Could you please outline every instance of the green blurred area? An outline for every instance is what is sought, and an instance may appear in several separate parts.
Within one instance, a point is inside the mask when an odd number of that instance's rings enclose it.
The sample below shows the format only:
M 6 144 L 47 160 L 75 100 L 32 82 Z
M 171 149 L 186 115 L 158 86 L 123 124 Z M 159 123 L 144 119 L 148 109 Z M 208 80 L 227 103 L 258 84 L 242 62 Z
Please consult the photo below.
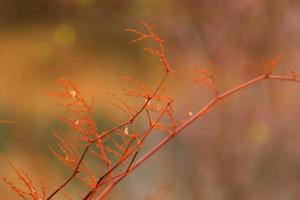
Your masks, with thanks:
M 300 54 L 300 3 L 296 0 L 231 0 L 227 1 L 213 0 L 167 0 L 163 1 L 151 0 L 47 0 L 8 1 L 0 0 L 0 119 L 16 121 L 14 126 L 0 125 L 0 154 L 6 156 L 19 167 L 24 168 L 38 184 L 40 178 L 46 180 L 49 192 L 62 182 L 69 171 L 50 154 L 47 147 L 56 143 L 50 131 L 69 131 L 55 116 L 61 113 L 61 109 L 55 104 L 60 100 L 47 95 L 51 91 L 61 88 L 52 81 L 56 78 L 65 77 L 77 83 L 88 98 L 94 97 L 94 114 L 99 130 L 110 126 L 114 123 L 106 114 L 115 112 L 108 92 L 121 94 L 121 89 L 127 85 L 120 77 L 127 74 L 153 87 L 161 77 L 157 59 L 142 51 L 144 45 L 140 43 L 132 45 L 128 42 L 135 36 L 123 31 L 127 28 L 141 28 L 139 21 L 143 20 L 156 26 L 158 32 L 166 42 L 166 50 L 173 67 L 176 71 L 167 83 L 170 93 L 176 98 L 175 105 L 178 118 L 184 117 L 190 108 L 194 112 L 209 100 L 210 94 L 206 91 L 193 85 L 188 72 L 197 65 L 206 65 L 210 62 L 214 63 L 217 84 L 222 91 L 264 72 L 264 59 L 271 57 L 281 56 L 277 72 L 284 73 L 291 69 L 299 72 Z M 169 200 L 186 199 L 193 200 L 204 199 L 208 200 L 273 199 L 297 199 L 299 195 L 300 177 L 299 169 L 300 165 L 300 128 L 297 123 L 299 118 L 299 86 L 291 83 L 266 82 L 257 85 L 232 97 L 224 102 L 208 115 L 194 124 L 130 176 L 113 191 L 110 199 L 144 199 L 151 200 L 160 199 Z M 0 199 L 17 199 L 5 185 L 0 186 Z M 6 162 L 2 160 L 0 166 L 1 176 L 6 176 L 16 180 Z M 76 181 L 69 189 L 81 186 Z

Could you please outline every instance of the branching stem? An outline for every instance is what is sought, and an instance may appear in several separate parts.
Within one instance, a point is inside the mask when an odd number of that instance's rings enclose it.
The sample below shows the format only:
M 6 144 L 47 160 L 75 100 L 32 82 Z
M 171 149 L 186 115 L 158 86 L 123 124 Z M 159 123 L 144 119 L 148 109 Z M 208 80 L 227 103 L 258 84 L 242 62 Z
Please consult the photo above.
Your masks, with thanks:
M 107 186 L 94 200 L 103 200 L 107 195 L 115 186 L 117 184 L 127 176 L 129 175 L 131 171 L 132 171 L 138 167 L 147 160 L 170 141 L 174 137 L 180 133 L 189 125 L 210 111 L 216 105 L 220 102 L 224 100 L 225 98 L 230 96 L 237 92 L 255 84 L 263 80 L 269 80 L 290 81 L 300 83 L 300 79 L 293 76 L 268 75 L 262 75 L 257 77 L 239 85 L 217 96 L 200 109 L 196 114 L 182 124 L 174 131 L 157 144 L 143 156 L 134 163 L 131 166 L 129 171 L 118 177 Z

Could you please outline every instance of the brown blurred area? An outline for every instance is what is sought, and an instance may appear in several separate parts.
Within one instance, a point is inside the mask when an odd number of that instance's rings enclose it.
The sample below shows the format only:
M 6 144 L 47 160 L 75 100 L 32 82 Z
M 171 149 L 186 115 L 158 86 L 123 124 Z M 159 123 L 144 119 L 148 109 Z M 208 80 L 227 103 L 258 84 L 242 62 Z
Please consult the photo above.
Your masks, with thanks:
M 214 63 L 217 84 L 222 91 L 264 72 L 264 62 L 266 58 L 280 55 L 281 59 L 276 73 L 284 73 L 291 69 L 300 72 L 300 1 L 294 0 L 187 0 L 183 1 L 175 0 L 42 0 L 0 0 L 0 119 L 16 121 L 14 126 L 0 125 L 0 154 L 8 157 L 17 166 L 24 169 L 38 185 L 40 178 L 45 180 L 49 192 L 62 182 L 69 172 L 48 151 L 47 145 L 54 145 L 55 141 L 51 134 L 52 130 L 65 131 L 65 126 L 54 117 L 62 111 L 55 105 L 58 99 L 48 96 L 48 92 L 60 88 L 52 81 L 56 78 L 65 77 L 77 83 L 89 98 L 94 97 L 94 114 L 100 129 L 111 125 L 106 112 L 113 112 L 108 92 L 119 93 L 126 84 L 119 77 L 125 73 L 154 87 L 161 75 L 156 67 L 158 63 L 155 59 L 142 51 L 143 44 L 130 44 L 129 41 L 135 36 L 124 32 L 124 28 L 138 28 L 140 19 L 157 26 L 157 30 L 166 42 L 166 51 L 176 72 L 168 82 L 170 93 L 176 97 L 175 105 L 178 118 L 182 118 L 190 107 L 194 113 L 211 98 L 209 92 L 194 86 L 183 71 L 189 71 L 196 65 L 206 65 L 209 61 Z M 108 199 L 187 200 L 278 200 L 299 199 L 300 175 L 300 140 L 299 113 L 300 86 L 295 84 L 271 81 L 258 84 L 229 98 L 211 112 L 191 126 L 115 188 Z M 0 199 L 19 199 L 6 186 L 0 183 Z M 1 176 L 5 176 L 17 181 L 4 159 L 0 161 Z

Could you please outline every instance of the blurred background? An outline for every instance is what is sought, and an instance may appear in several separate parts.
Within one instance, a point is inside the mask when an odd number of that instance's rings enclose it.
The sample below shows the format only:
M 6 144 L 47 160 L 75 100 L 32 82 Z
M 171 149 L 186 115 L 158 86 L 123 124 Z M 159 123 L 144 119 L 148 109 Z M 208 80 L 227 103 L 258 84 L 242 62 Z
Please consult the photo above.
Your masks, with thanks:
M 198 65 L 205 66 L 214 62 L 215 78 L 220 91 L 225 91 L 235 85 L 265 72 L 264 59 L 280 55 L 277 73 L 285 73 L 290 70 L 300 71 L 300 1 L 294 0 L 187 0 L 183 1 L 175 0 L 44 0 L 10 1 L 0 0 L 0 119 L 11 120 L 16 122 L 13 126 L 0 125 L 0 154 L 9 158 L 17 166 L 25 170 L 38 185 L 41 177 L 45 181 L 48 193 L 58 186 L 71 173 L 49 153 L 47 146 L 57 143 L 50 132 L 55 130 L 63 132 L 67 128 L 55 117 L 62 111 L 56 106 L 57 100 L 47 94 L 59 88 L 53 81 L 57 77 L 65 77 L 77 83 L 88 97 L 94 97 L 94 115 L 100 129 L 111 125 L 106 112 L 113 112 L 108 92 L 119 93 L 126 83 L 119 78 L 125 74 L 132 76 L 154 87 L 161 76 L 161 71 L 157 68 L 158 60 L 142 51 L 143 44 L 130 44 L 129 41 L 135 37 L 123 29 L 140 27 L 139 21 L 143 20 L 156 25 L 157 31 L 166 42 L 166 50 L 173 67 L 176 71 L 168 81 L 168 87 L 171 95 L 175 97 L 176 116 L 181 119 L 190 111 L 195 112 L 212 97 L 210 93 L 192 84 L 188 72 Z M 116 199 L 177 200 L 181 199 L 196 200 L 202 199 L 209 200 L 280 200 L 299 199 L 300 175 L 300 142 L 299 111 L 300 86 L 296 84 L 269 81 L 262 82 L 227 99 L 211 112 L 188 128 L 114 189 L 108 199 Z M 6 161 L 2 159 L 0 166 L 1 175 L 17 181 Z M 9 188 L 1 183 L 0 188 L 0 199 L 18 199 Z

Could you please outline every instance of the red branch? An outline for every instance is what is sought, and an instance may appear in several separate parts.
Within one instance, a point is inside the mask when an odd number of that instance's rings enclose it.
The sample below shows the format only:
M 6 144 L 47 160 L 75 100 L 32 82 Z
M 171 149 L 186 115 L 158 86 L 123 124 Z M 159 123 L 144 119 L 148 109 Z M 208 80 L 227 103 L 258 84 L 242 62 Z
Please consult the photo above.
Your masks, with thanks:
M 204 106 L 194 115 L 189 119 L 179 126 L 178 128 L 157 144 L 143 156 L 134 163 L 130 168 L 128 172 L 121 175 L 114 179 L 114 181 L 109 184 L 94 200 L 103 200 L 106 196 L 115 186 L 117 184 L 127 176 L 129 175 L 131 171 L 132 171 L 138 167 L 152 156 L 164 146 L 173 138 L 180 133 L 189 125 L 207 113 L 212 109 L 219 103 L 228 97 L 239 91 L 244 89 L 257 83 L 263 80 L 270 80 L 291 81 L 300 83 L 300 79 L 299 79 L 294 76 L 287 76 L 273 75 L 265 74 L 267 75 L 262 75 L 255 78 L 239 85 L 217 96 L 210 101 Z

